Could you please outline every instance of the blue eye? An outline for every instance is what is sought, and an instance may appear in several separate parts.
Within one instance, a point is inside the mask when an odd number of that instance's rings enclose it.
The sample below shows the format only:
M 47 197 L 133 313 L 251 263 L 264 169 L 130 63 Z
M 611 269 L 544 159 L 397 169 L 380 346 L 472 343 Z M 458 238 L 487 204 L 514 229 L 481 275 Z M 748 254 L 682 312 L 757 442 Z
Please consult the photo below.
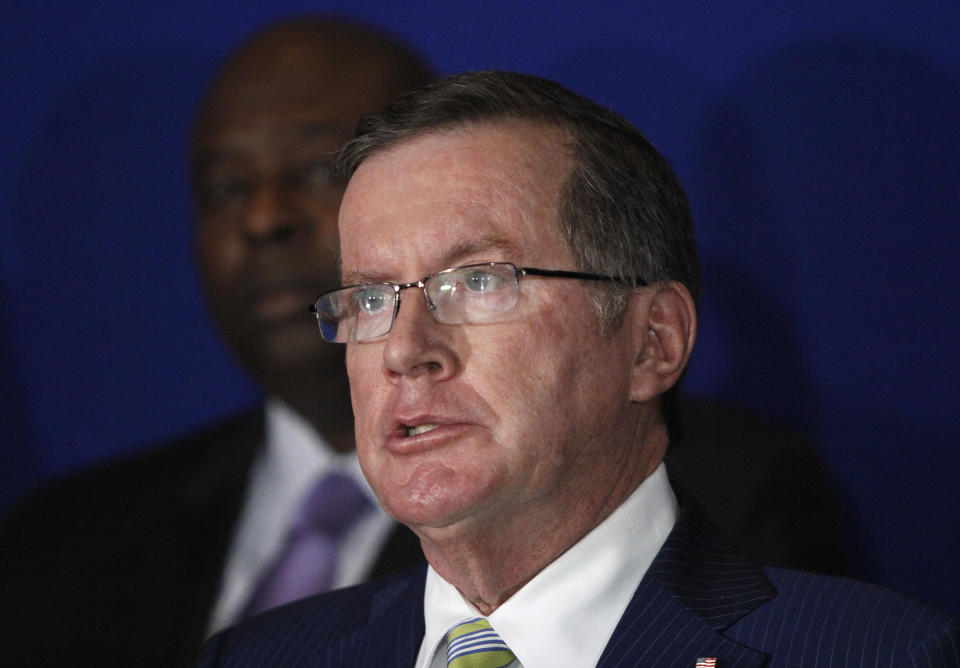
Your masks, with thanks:
M 492 273 L 482 270 L 474 270 L 464 277 L 463 282 L 466 288 L 472 292 L 483 293 L 498 288 L 502 282 L 499 277 Z
M 366 289 L 359 289 L 354 294 L 352 300 L 358 313 L 362 315 L 374 315 L 380 312 L 389 305 L 391 301 L 390 297 L 381 290 L 370 288 Z

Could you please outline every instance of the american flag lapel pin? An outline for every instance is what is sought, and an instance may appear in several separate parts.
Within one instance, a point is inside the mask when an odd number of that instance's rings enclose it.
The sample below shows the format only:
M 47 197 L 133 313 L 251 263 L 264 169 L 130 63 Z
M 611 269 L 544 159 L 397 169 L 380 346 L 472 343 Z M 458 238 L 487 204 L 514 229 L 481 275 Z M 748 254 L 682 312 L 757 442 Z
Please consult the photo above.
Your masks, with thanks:
M 716 668 L 716 658 L 707 658 L 701 657 L 696 660 L 695 668 Z

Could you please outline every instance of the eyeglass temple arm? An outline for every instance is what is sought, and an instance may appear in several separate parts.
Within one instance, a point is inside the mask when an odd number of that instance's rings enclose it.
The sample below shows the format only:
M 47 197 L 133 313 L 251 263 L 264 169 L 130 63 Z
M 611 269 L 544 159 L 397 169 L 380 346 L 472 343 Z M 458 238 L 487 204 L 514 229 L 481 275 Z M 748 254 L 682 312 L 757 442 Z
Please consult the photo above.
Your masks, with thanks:
M 530 267 L 519 267 L 517 271 L 523 274 L 530 275 L 600 281 L 627 284 L 634 284 L 638 286 L 645 286 L 649 284 L 645 281 L 638 278 L 620 278 L 590 273 L 560 270 L 553 270 L 541 269 Z

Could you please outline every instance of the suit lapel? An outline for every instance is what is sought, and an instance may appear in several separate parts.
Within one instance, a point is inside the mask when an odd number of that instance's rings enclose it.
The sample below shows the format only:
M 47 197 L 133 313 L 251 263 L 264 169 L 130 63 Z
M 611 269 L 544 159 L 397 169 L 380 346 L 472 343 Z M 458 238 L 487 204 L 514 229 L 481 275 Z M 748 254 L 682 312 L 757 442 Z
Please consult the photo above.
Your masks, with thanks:
M 425 631 L 423 604 L 426 573 L 425 563 L 409 576 L 376 593 L 370 605 L 368 624 L 329 648 L 318 657 L 317 665 L 338 668 L 349 665 L 391 668 L 411 668 L 415 663 Z
M 696 508 L 688 505 L 683 508 L 674 529 L 643 579 L 602 655 L 598 665 L 605 668 L 645 665 L 693 667 L 698 657 L 716 657 L 718 667 L 731 666 L 743 667 L 764 665 L 768 656 L 738 644 L 722 635 L 724 629 L 773 597 L 775 590 L 759 568 L 743 559 L 715 528 L 704 520 Z
M 193 655 L 203 639 L 219 587 L 223 566 L 236 521 L 242 507 L 251 467 L 262 448 L 264 429 L 263 414 L 260 410 L 247 413 L 191 436 L 176 445 L 184 453 L 177 459 L 187 463 L 176 476 L 170 496 L 172 507 L 165 511 L 171 518 L 171 529 L 165 533 L 167 556 L 166 567 L 172 581 L 165 589 L 175 600 L 171 602 L 169 618 L 176 621 L 176 627 L 190 634 L 186 641 Z
M 409 528 L 401 524 L 396 524 L 392 530 L 373 567 L 367 579 L 373 580 L 402 571 L 424 561 L 419 539 Z

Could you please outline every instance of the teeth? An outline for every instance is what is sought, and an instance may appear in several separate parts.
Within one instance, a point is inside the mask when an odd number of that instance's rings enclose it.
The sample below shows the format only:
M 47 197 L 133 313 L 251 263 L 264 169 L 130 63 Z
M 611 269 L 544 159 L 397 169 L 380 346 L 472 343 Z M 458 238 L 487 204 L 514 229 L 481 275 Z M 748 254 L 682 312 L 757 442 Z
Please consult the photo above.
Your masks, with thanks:
M 428 423 L 413 427 L 408 427 L 406 434 L 408 436 L 413 436 L 431 431 L 440 425 Z

